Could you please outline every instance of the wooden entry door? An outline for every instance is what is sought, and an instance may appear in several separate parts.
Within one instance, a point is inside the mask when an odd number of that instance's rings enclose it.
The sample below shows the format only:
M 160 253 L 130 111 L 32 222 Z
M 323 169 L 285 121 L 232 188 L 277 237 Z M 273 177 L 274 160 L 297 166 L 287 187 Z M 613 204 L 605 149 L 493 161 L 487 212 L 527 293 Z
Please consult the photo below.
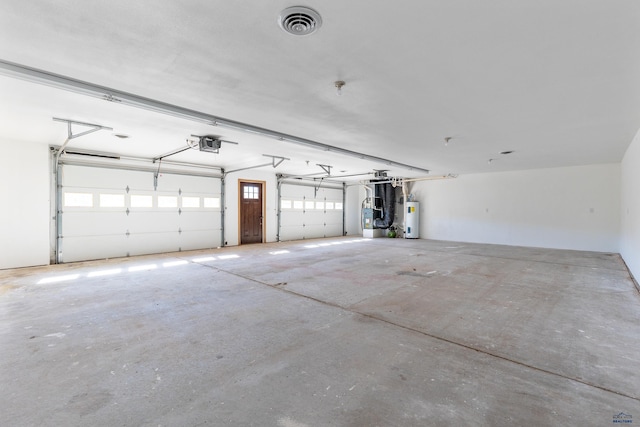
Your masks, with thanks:
M 240 182 L 240 226 L 241 244 L 258 243 L 262 243 L 263 239 L 263 195 L 262 197 L 263 184 L 256 182 Z

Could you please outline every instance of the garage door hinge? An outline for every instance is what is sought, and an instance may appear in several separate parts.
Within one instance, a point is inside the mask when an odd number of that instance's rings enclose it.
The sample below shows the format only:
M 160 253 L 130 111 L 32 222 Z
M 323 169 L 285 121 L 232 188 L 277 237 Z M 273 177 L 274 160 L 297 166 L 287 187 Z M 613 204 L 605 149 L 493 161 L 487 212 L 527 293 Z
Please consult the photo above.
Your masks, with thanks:
M 181 215 L 181 211 L 182 212 L 180 208 L 179 208 L 178 212 L 180 216 Z
M 129 208 L 127 208 L 126 211 L 125 210 L 127 217 L 130 213 L 130 212 Z
M 179 189 L 178 194 L 181 195 L 182 193 L 181 189 Z
M 129 193 L 130 189 L 128 185 L 125 190 L 126 190 L 126 193 Z
M 181 228 L 179 228 L 178 231 L 179 234 L 183 233 L 182 232 Z
M 128 238 L 130 235 L 130 233 L 128 229 L 125 234 Z

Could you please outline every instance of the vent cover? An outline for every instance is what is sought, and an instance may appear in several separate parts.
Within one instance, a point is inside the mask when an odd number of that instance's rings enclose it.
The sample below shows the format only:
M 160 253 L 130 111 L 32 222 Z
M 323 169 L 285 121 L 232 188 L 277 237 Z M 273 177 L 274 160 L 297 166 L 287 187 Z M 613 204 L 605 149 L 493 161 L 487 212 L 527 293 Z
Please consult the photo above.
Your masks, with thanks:
M 294 6 L 283 10 L 278 19 L 278 23 L 283 30 L 293 35 L 302 36 L 314 33 L 322 24 L 321 16 L 314 10 L 306 7 L 298 6 Z

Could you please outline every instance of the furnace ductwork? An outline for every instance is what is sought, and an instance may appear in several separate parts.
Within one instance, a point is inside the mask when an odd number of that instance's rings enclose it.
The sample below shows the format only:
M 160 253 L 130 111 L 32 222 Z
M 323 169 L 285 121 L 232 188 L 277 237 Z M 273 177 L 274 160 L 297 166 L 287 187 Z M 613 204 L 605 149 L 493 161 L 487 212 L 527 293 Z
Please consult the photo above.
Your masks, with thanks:
M 379 184 L 375 185 L 375 189 L 376 197 L 379 197 L 382 201 L 382 212 L 383 214 L 381 218 L 376 218 L 373 223 L 373 229 L 387 229 L 393 224 L 395 213 L 395 188 L 389 183 L 385 184 Z

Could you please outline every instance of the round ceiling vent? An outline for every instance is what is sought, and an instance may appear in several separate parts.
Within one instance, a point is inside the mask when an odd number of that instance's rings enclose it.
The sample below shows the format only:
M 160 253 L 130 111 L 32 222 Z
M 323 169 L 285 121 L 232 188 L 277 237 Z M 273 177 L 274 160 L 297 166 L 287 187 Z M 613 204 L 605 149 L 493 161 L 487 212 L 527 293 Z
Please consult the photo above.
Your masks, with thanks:
M 285 31 L 293 35 L 302 36 L 314 33 L 322 24 L 322 19 L 318 12 L 310 8 L 299 6 L 294 6 L 283 10 L 278 19 L 279 26 Z

